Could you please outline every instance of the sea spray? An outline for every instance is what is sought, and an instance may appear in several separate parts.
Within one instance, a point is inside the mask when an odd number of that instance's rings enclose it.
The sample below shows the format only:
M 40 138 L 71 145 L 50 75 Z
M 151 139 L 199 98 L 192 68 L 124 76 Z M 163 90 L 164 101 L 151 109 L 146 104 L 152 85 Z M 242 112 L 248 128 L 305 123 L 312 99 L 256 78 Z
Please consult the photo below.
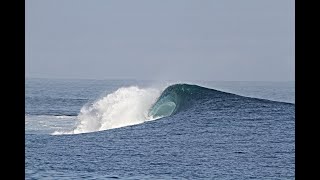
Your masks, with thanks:
M 79 114 L 77 117 L 78 123 L 75 129 L 70 132 L 55 132 L 52 134 L 74 134 L 91 132 L 104 130 L 122 127 L 142 123 L 149 120 L 154 119 L 147 114 L 150 108 L 155 102 L 159 96 L 162 91 L 154 88 L 140 88 L 136 86 L 132 86 L 130 87 L 123 87 L 108 95 L 99 99 L 93 103 L 85 106 L 81 109 Z

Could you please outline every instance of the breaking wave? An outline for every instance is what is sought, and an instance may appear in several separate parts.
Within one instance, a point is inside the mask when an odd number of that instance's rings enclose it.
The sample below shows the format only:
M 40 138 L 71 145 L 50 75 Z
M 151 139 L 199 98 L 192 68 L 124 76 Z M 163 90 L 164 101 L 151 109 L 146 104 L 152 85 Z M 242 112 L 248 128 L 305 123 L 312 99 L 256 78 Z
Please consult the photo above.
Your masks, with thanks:
M 83 106 L 77 117 L 77 125 L 72 131 L 66 132 L 57 131 L 52 134 L 75 134 L 99 131 L 139 124 L 144 122 L 170 116 L 193 107 L 195 107 L 206 104 L 204 107 L 226 108 L 230 103 L 239 104 L 240 97 L 244 100 L 249 98 L 241 96 L 216 90 L 195 85 L 183 84 L 175 84 L 169 86 L 163 90 L 154 88 L 140 88 L 135 86 L 129 87 L 123 87 L 108 95 L 99 99 L 91 104 Z M 259 101 L 267 101 L 260 99 L 255 99 Z

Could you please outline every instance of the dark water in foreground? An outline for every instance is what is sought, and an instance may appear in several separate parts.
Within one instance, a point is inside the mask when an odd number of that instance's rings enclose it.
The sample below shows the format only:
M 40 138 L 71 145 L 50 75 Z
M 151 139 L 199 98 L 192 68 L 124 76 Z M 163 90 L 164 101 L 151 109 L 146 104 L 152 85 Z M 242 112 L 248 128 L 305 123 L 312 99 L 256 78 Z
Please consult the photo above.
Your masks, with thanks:
M 295 105 L 291 103 L 279 102 L 245 97 L 201 87 L 179 86 L 169 93 L 170 97 L 160 103 L 165 103 L 170 100 L 180 107 L 170 116 L 135 125 L 95 132 L 79 134 L 51 135 L 52 131 L 77 126 L 76 117 L 82 106 L 100 96 L 103 89 L 109 93 L 132 82 L 110 82 L 106 83 L 85 81 L 62 83 L 42 81 L 27 82 L 26 101 L 26 143 L 25 147 L 26 159 L 26 179 L 168 179 L 294 179 L 295 167 Z M 119 106 L 114 106 L 112 113 Z

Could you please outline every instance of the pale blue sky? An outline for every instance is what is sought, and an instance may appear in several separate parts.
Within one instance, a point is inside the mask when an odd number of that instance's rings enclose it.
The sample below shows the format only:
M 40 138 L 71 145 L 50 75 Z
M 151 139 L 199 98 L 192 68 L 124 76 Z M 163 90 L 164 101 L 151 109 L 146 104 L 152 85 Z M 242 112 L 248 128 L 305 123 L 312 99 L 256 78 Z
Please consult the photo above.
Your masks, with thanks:
M 295 41 L 294 18 L 294 0 L 163 0 L 26 0 L 26 77 L 63 78 L 117 79 L 121 78 L 167 80 L 203 80 L 262 81 L 294 81 L 295 66 L 294 45 Z

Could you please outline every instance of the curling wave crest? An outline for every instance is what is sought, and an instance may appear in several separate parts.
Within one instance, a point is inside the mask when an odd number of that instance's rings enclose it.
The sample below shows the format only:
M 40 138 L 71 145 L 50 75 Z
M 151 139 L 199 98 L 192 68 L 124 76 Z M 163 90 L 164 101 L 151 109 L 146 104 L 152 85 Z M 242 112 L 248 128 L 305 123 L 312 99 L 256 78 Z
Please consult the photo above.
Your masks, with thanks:
M 92 104 L 83 106 L 77 118 L 78 124 L 74 130 L 67 132 L 55 132 L 52 134 L 74 134 L 83 133 L 106 130 L 116 128 L 138 124 L 148 121 L 157 119 L 173 115 L 192 106 L 195 102 L 200 101 L 217 96 L 221 97 L 227 93 L 195 85 L 183 84 L 175 84 L 167 87 L 164 91 L 153 88 L 140 88 L 135 86 L 129 87 L 123 87 L 112 93 L 99 99 Z

